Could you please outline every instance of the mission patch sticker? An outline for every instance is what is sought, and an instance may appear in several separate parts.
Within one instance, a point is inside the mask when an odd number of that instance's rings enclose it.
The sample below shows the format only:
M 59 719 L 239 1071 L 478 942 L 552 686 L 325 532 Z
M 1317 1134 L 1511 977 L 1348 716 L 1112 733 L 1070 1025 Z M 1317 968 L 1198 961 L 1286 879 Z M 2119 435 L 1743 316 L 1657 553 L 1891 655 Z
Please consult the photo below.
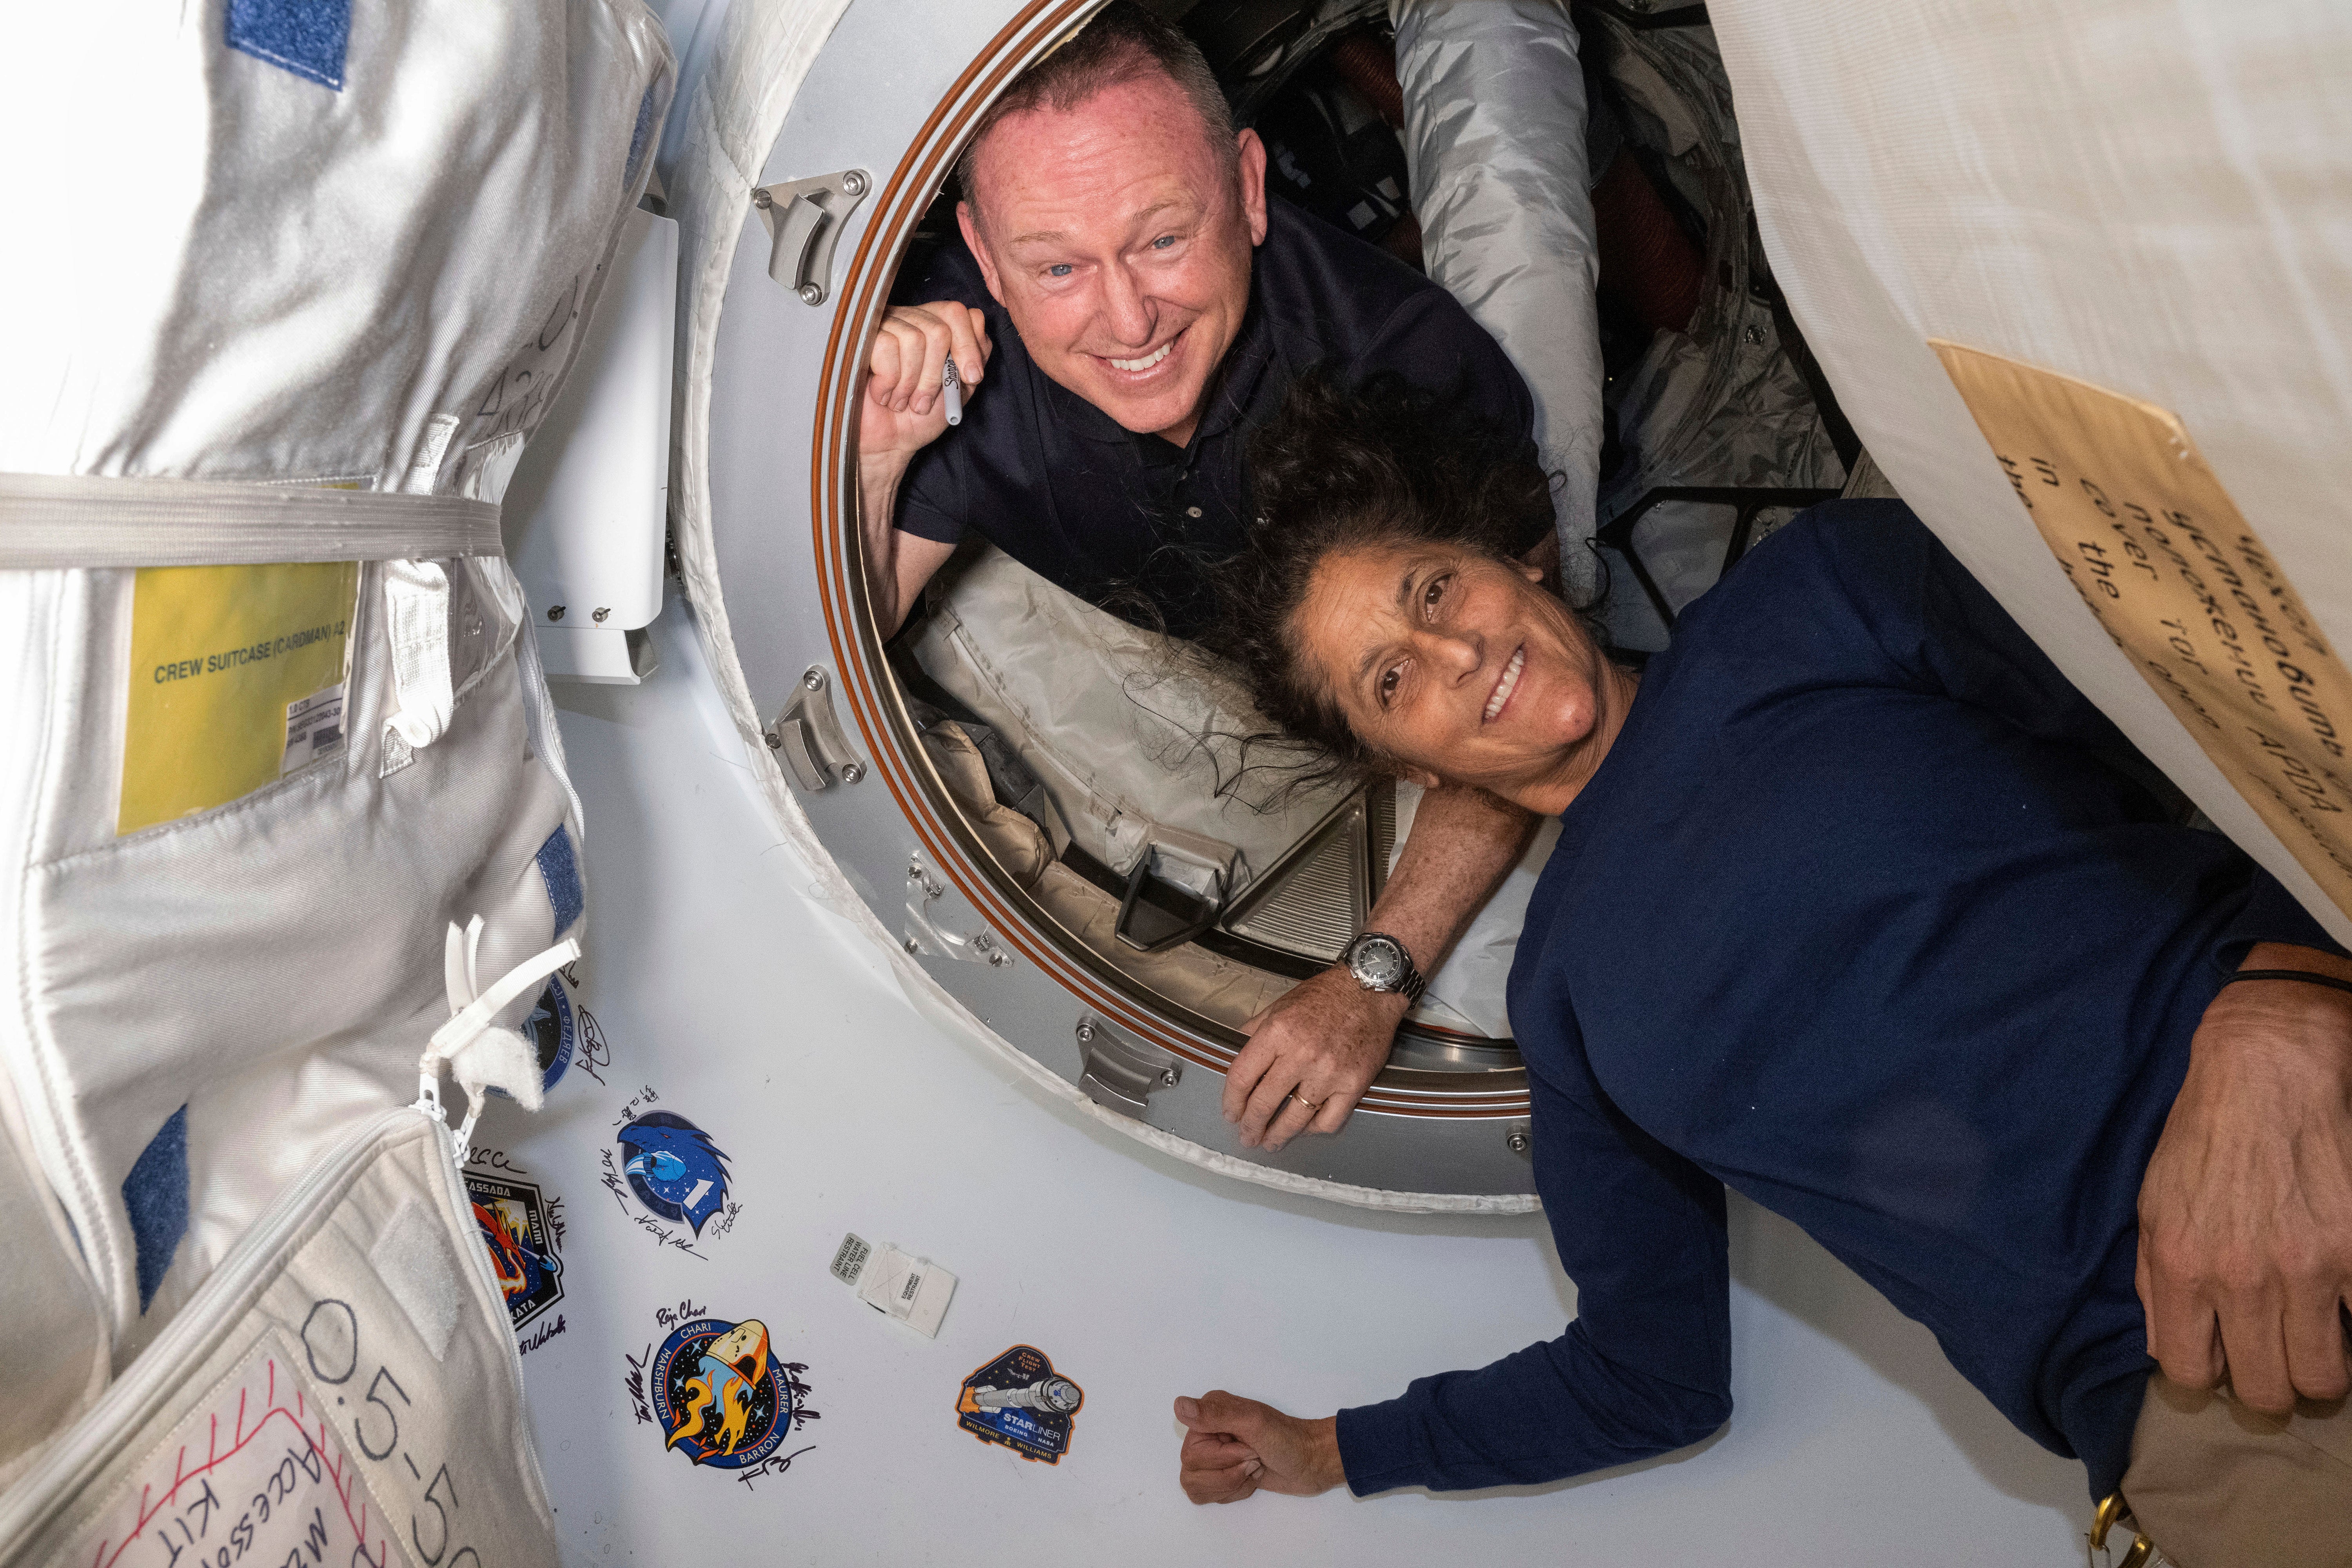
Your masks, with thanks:
M 637 1421 L 658 1426 L 667 1449 L 686 1456 L 696 1467 L 737 1472 L 746 1483 L 758 1475 L 781 1473 L 805 1448 L 779 1454 L 787 1437 L 818 1415 L 809 1408 L 805 1364 L 774 1359 L 768 1326 L 760 1319 L 725 1320 L 687 1301 L 656 1312 L 656 1321 L 670 1331 L 642 1357 L 631 1355 L 625 1384 Z
M 464 1174 L 476 1224 L 488 1251 L 513 1327 L 518 1330 L 562 1299 L 562 1268 L 551 1205 L 534 1184 L 468 1171 Z
M 1013 1449 L 1028 1460 L 1055 1464 L 1069 1450 L 1073 1423 L 1085 1397 L 1079 1384 L 1056 1373 L 1045 1353 L 1029 1345 L 1016 1345 L 964 1378 L 957 1403 L 959 1426 L 984 1443 L 998 1443 Z
M 552 1089 L 564 1074 L 574 1055 L 577 1032 L 574 1005 L 561 974 L 550 975 L 533 1010 L 520 1028 L 524 1037 L 534 1048 L 544 1089 Z
M 649 1084 L 633 1095 L 614 1119 L 614 1142 L 599 1152 L 600 1181 L 632 1222 L 660 1246 L 706 1258 L 702 1247 L 732 1230 L 742 1206 L 733 1194 L 726 1152 L 698 1123 L 667 1108 L 647 1110 L 660 1104 L 661 1095 Z

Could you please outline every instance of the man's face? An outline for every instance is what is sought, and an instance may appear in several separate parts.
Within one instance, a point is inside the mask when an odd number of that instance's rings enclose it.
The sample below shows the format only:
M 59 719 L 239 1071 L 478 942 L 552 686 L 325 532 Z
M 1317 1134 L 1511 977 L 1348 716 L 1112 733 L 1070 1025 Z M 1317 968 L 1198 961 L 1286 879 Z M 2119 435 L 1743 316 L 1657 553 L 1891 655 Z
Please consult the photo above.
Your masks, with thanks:
M 1128 428 L 1184 444 L 1196 429 L 1212 376 L 1241 328 L 1247 307 L 1253 247 L 1266 233 L 1263 146 L 1252 131 L 1239 132 L 1237 181 L 1192 105 L 1172 81 L 1155 72 L 1106 89 L 1066 113 L 1040 110 L 1010 116 L 992 128 L 975 159 L 974 196 L 959 206 L 959 220 L 992 294 L 1005 307 L 1026 348 L 1045 374 Z

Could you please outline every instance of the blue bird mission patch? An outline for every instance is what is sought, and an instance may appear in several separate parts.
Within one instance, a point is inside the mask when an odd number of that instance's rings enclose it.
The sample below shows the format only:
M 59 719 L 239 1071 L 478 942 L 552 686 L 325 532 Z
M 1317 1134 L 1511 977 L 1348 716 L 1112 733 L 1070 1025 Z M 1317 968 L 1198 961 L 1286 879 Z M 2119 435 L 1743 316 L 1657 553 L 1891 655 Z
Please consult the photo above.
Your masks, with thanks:
M 697 1122 L 661 1106 L 662 1097 L 653 1086 L 641 1086 L 613 1117 L 614 1142 L 599 1151 L 599 1184 L 609 1193 L 627 1221 L 659 1247 L 708 1259 L 704 1246 L 732 1230 L 741 1212 L 725 1150 Z
M 648 1210 L 667 1219 L 688 1224 L 698 1238 L 706 1222 L 723 1209 L 728 1193 L 727 1156 L 702 1130 L 678 1114 L 662 1110 L 641 1116 L 622 1128 L 615 1141 L 627 1155 L 622 1167 L 631 1191 Z

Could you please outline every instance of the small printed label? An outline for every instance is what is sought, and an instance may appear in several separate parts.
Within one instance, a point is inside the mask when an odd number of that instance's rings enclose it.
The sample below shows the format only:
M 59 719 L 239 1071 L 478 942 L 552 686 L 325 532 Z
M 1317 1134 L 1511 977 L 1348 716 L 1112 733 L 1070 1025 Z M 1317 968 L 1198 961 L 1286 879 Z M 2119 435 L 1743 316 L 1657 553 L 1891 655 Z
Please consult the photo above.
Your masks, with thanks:
M 144 568 L 134 578 L 117 833 L 126 834 L 227 804 L 310 763 L 345 752 L 343 701 L 360 569 L 355 563 Z
M 345 686 L 340 683 L 287 705 L 285 743 L 279 772 L 281 777 L 342 750 L 345 740 L 342 718 Z
M 854 1234 L 845 1235 L 831 1265 L 831 1272 L 845 1284 L 855 1286 L 872 1252 L 870 1245 Z

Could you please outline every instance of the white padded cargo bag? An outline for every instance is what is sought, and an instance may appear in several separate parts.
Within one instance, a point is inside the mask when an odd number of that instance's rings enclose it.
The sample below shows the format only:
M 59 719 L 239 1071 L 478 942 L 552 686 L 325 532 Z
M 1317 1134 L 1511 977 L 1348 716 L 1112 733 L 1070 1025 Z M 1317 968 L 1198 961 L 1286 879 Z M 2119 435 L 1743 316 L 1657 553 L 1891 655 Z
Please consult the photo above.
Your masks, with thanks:
M 1795 317 L 1868 450 L 1903 497 L 2059 664 L 2222 829 L 2281 879 L 2339 940 L 2352 940 L 2352 771 L 2344 766 L 2352 684 L 2336 649 L 2352 635 L 2352 583 L 2340 459 L 2352 404 L 2352 11 L 2317 0 L 2095 0 L 2086 5 L 1716 0 L 1709 7 L 1733 89 L 1761 233 Z
M 12 19 L 16 79 L 0 115 L 11 145 L 40 152 L 40 181 L 19 191 L 0 254 L 0 867 L 1 1246 L 8 1252 L 0 1374 L 0 1562 L 102 1561 L 201 1494 L 194 1426 L 240 1398 L 295 1457 L 285 1504 L 378 1562 L 551 1561 L 545 1503 L 521 1426 L 517 1358 L 436 1117 L 418 1074 L 538 1100 L 537 1065 L 512 1027 L 575 945 L 585 905 L 579 816 L 498 521 L 505 480 L 572 363 L 623 219 L 636 202 L 675 76 L 667 41 L 638 0 L 451 1 L 208 0 L 178 8 L 95 1 Z M 427 1443 L 421 1475 L 373 1458 L 392 1413 Z

